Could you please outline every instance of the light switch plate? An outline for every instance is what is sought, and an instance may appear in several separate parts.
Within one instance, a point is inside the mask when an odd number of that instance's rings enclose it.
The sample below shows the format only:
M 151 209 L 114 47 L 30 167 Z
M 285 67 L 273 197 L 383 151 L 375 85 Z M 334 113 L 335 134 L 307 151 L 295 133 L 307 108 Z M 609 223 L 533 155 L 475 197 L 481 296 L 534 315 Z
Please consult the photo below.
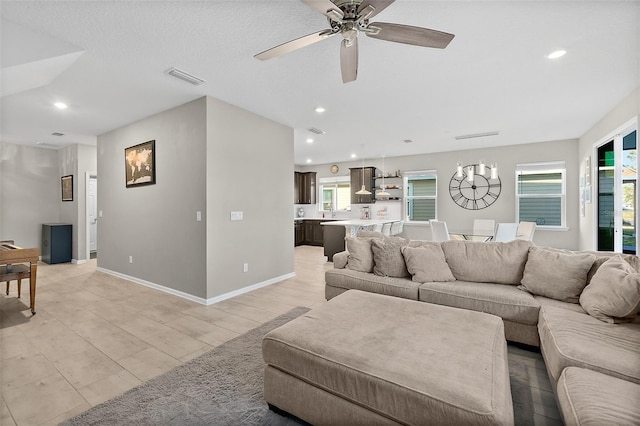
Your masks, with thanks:
M 231 220 L 234 221 L 243 220 L 243 211 L 231 211 Z
M 201 211 L 197 211 L 196 214 L 196 219 L 197 221 L 201 221 L 202 219 Z

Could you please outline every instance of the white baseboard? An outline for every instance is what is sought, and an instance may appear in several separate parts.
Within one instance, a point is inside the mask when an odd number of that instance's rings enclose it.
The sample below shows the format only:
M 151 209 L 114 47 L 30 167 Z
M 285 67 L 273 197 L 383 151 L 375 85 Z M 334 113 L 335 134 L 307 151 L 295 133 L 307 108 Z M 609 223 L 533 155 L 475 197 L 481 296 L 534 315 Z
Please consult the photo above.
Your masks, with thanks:
M 76 260 L 78 259 L 72 259 L 71 262 L 73 264 L 82 264 L 87 263 L 87 260 L 85 259 Z
M 100 267 L 97 267 L 96 270 L 111 275 L 148 287 L 204 305 L 211 305 L 236 296 L 291 278 L 296 277 L 294 272 L 277 277 L 258 283 L 230 292 L 211 298 L 207 299 L 199 297 L 174 289 L 138 278 Z

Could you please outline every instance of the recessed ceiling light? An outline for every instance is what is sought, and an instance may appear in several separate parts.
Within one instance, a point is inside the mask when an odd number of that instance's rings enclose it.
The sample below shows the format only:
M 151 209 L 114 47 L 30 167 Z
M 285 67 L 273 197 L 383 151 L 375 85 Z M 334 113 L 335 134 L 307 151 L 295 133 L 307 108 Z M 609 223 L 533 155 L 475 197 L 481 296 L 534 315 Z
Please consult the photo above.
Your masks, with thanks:
M 547 55 L 547 58 L 550 59 L 555 59 L 559 58 L 563 56 L 567 53 L 566 50 L 557 50 Z
M 356 154 L 354 153 L 355 154 L 351 154 L 351 158 L 356 158 Z
M 54 105 L 57 108 L 63 110 L 68 108 L 67 104 L 66 104 L 62 102 L 55 102 Z
M 308 143 L 313 143 L 314 141 L 314 139 L 312 138 L 307 138 L 306 141 Z
M 315 108 L 315 112 L 320 113 L 321 113 L 325 112 L 325 108 L 324 108 L 320 106 L 319 106 Z
M 306 161 L 307 163 L 311 163 L 313 161 L 311 159 L 307 159 Z

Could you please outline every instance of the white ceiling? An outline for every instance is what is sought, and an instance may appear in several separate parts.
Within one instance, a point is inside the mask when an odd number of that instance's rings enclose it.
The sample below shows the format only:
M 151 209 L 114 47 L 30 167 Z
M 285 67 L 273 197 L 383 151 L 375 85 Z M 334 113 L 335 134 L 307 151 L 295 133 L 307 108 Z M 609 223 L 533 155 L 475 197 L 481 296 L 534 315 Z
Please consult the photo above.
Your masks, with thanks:
M 640 1 L 428 1 L 398 0 L 372 20 L 431 28 L 456 34 L 453 42 L 444 50 L 416 47 L 359 36 L 360 65 L 357 82 L 342 84 L 339 66 L 339 36 L 263 63 L 252 55 L 284 42 L 326 28 L 326 18 L 298 0 L 215 0 L 211 1 L 0 1 L 2 17 L 2 57 L 1 140 L 14 143 L 95 144 L 97 135 L 205 95 L 209 95 L 295 128 L 295 164 L 347 161 L 352 153 L 369 158 L 578 138 L 640 84 Z M 209 81 L 202 86 L 193 86 L 164 74 L 174 66 Z M 454 136 L 499 130 L 500 135 L 459 141 Z M 568 50 L 566 57 L 552 61 L 544 56 L 559 48 Z M 308 144 L 310 126 L 327 131 Z M 60 112 L 51 105 L 60 99 L 70 107 Z M 319 104 L 327 109 L 323 115 L 313 111 Z M 65 133 L 62 137 L 50 136 L 53 132 Z

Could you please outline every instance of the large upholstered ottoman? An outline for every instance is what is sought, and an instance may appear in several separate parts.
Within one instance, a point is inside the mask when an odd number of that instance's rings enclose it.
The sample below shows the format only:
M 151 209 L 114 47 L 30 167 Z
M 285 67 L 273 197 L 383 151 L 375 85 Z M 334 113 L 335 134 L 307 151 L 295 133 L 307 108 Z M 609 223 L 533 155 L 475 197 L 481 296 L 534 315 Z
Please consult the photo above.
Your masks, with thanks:
M 500 318 L 492 315 L 354 290 L 349 290 L 321 306 L 267 334 L 263 340 L 263 357 L 266 362 L 264 396 L 269 405 L 316 425 L 350 425 L 401 424 L 416 425 L 441 424 L 506 425 L 514 423 L 503 323 Z

